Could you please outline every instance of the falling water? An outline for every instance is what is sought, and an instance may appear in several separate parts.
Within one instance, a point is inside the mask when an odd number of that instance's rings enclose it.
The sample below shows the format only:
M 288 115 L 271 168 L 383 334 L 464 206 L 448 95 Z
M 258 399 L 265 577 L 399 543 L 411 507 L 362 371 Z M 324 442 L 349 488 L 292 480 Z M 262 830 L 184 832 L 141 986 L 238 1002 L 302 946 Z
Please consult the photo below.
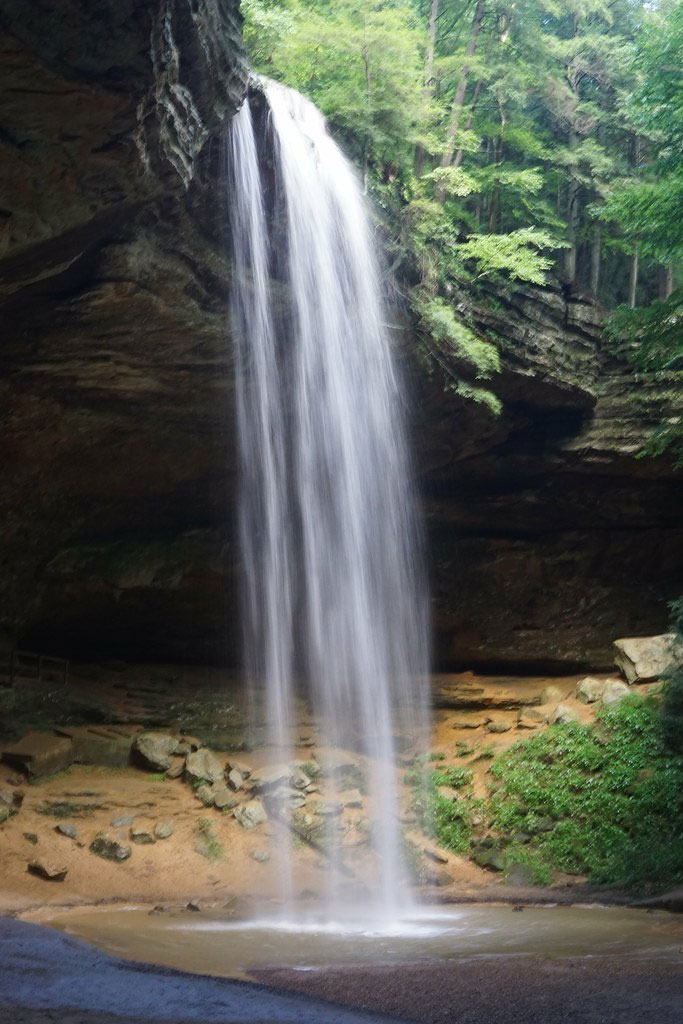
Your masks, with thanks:
M 295 695 L 304 691 L 329 749 L 355 752 L 367 763 L 374 875 L 364 912 L 378 923 L 400 918 L 410 903 L 404 870 L 395 759 L 396 736 L 417 738 L 426 720 L 423 707 L 426 670 L 426 615 L 401 399 L 387 328 L 370 223 L 356 174 L 327 131 L 322 114 L 301 94 L 267 81 L 263 85 L 269 110 L 267 129 L 256 138 L 248 102 L 234 120 L 231 133 L 232 231 L 236 274 L 232 308 L 237 357 L 238 419 L 242 466 L 240 533 L 245 572 L 246 666 L 251 678 L 265 682 L 271 744 L 281 762 L 293 759 Z M 331 814 L 325 847 L 328 860 L 326 913 L 336 920 L 347 902 L 343 880 L 348 876 L 337 822 Z M 280 856 L 283 903 L 293 916 L 292 849 L 285 841 Z

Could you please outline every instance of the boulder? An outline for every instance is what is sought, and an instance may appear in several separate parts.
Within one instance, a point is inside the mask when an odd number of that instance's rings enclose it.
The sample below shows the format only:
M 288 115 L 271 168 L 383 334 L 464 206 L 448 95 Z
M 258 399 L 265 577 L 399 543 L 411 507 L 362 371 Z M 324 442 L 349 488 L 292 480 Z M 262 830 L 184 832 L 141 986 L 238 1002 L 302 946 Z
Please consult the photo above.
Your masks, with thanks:
M 575 695 L 580 702 L 586 704 L 597 702 L 602 696 L 606 686 L 606 681 L 591 677 L 586 677 L 577 683 Z
M 184 758 L 174 757 L 169 769 L 166 772 L 166 778 L 171 780 L 179 778 L 183 775 L 185 768 L 185 762 Z
M 534 729 L 548 722 L 548 718 L 547 714 L 532 707 L 526 706 L 520 709 L 517 719 L 517 729 Z
M 264 823 L 267 819 L 267 814 L 262 802 L 257 798 L 235 808 L 234 816 L 241 826 L 247 829 L 252 829 Z
M 202 784 L 196 789 L 195 794 L 197 798 L 202 802 L 205 807 L 212 807 L 215 803 L 215 794 L 213 788 L 206 784 Z
M 666 670 L 683 659 L 683 646 L 677 643 L 675 634 L 664 634 L 657 636 L 634 638 L 623 638 L 614 640 L 615 664 L 629 684 L 642 683 L 658 679 Z
M 340 795 L 340 799 L 344 806 L 348 808 L 362 808 L 363 804 L 363 796 L 357 788 L 343 793 Z
M 218 784 L 213 787 L 214 805 L 218 810 L 230 810 L 237 806 L 238 801 L 233 792 L 225 786 Z
M 504 851 L 498 847 L 494 846 L 490 847 L 478 846 L 474 850 L 471 856 L 473 861 L 480 867 L 495 871 L 503 871 L 506 865 L 506 861 Z
M 28 864 L 28 871 L 33 874 L 45 880 L 50 881 L 59 882 L 64 881 L 68 872 L 67 866 L 56 865 L 40 859 L 35 859 Z
M 20 790 L 1 789 L 0 792 L 0 812 L 6 811 L 2 821 L 17 813 L 21 807 L 24 799 L 24 793 Z
M 485 727 L 488 732 L 496 734 L 503 733 L 511 730 L 512 726 L 510 722 L 502 720 L 495 721 L 493 720 L 488 720 Z
M 132 827 L 130 830 L 130 837 L 131 841 L 139 845 L 150 845 L 155 843 L 156 841 L 154 834 L 148 828 L 140 827 Z
M 159 823 L 154 826 L 154 837 L 159 840 L 163 840 L 172 837 L 174 830 L 173 822 L 167 821 L 169 822 Z
M 543 689 L 539 697 L 539 703 L 542 705 L 552 704 L 562 700 L 564 694 L 558 687 L 550 685 Z
M 617 680 L 609 682 L 604 691 L 602 699 L 604 705 L 609 706 L 617 704 L 625 697 L 629 695 L 630 691 L 629 687 L 625 684 Z
M 531 886 L 535 884 L 535 878 L 533 869 L 527 864 L 513 861 L 508 863 L 505 869 L 505 880 L 509 885 L 523 887 Z
M 549 720 L 551 724 L 566 724 L 580 721 L 579 715 L 571 708 L 564 704 L 558 704 L 554 711 L 552 713 Z
M 265 863 L 270 860 L 270 854 L 264 850 L 258 849 L 253 851 L 252 851 L 250 855 L 253 860 L 259 863 Z
M 228 773 L 227 780 L 229 787 L 234 791 L 238 791 L 243 788 L 244 780 L 242 773 L 236 768 L 231 768 Z
M 207 782 L 212 783 L 224 780 L 224 770 L 223 765 L 215 755 L 205 748 L 187 754 L 185 765 L 185 778 L 192 784 L 200 782 Z
M 135 761 L 151 771 L 159 772 L 168 770 L 171 766 L 171 755 L 176 751 L 179 742 L 177 738 L 165 733 L 153 732 L 145 732 L 138 735 L 135 739 L 132 750 Z
M 55 826 L 55 832 L 73 840 L 77 839 L 77 831 L 74 825 L 67 823 L 60 823 Z
M 132 848 L 127 844 L 120 842 L 117 838 L 107 831 L 100 831 L 95 837 L 90 845 L 91 852 L 105 859 L 115 862 L 121 862 L 127 860 L 132 855 Z

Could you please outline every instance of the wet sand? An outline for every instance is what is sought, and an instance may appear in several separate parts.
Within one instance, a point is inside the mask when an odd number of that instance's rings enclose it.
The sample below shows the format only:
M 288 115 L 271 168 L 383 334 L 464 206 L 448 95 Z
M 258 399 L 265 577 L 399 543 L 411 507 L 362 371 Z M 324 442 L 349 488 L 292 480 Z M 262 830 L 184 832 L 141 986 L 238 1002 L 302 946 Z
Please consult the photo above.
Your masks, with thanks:
M 510 957 L 451 961 L 431 961 L 400 965 L 316 970 L 311 972 L 276 970 L 252 972 L 254 979 L 287 990 L 336 1001 L 380 1015 L 387 1014 L 424 1024 L 680 1024 L 683 1019 L 683 951 L 680 965 L 640 961 L 607 959 L 579 960 Z

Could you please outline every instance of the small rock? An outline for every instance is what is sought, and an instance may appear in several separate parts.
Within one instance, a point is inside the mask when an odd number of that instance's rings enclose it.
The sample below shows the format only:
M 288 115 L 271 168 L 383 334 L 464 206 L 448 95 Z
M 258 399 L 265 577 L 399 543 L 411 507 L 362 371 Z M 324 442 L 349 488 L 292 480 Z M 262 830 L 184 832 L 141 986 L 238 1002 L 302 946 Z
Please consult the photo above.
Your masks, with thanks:
M 8 820 L 10 816 L 10 808 L 3 804 L 0 804 L 0 824 L 4 824 Z
M 55 826 L 55 831 L 64 836 L 73 840 L 77 839 L 77 830 L 74 825 L 67 823 L 61 823 Z
M 607 706 L 618 704 L 625 697 L 629 695 L 630 691 L 627 685 L 619 681 L 610 681 L 605 688 L 602 697 L 603 704 Z
M 555 823 L 551 818 L 546 818 L 538 821 L 532 829 L 529 825 L 529 830 L 535 833 L 547 833 L 552 831 L 555 827 Z
M 202 802 L 205 807 L 210 807 L 214 806 L 215 800 L 215 793 L 211 786 L 207 784 L 202 784 L 195 790 L 195 796 Z
M 665 634 L 660 636 L 633 638 L 622 638 L 614 641 L 615 664 L 629 684 L 648 682 L 660 678 L 664 671 L 683 660 L 683 645 L 677 643 L 675 634 Z
M 265 769 L 256 775 L 252 775 L 252 781 L 258 790 L 276 789 L 289 784 L 290 770 L 288 765 L 281 765 L 276 767 Z
M 241 826 L 247 829 L 252 829 L 264 823 L 267 819 L 267 814 L 262 802 L 257 798 L 235 808 L 234 812 L 234 816 Z
M 258 849 L 253 851 L 252 851 L 250 855 L 253 860 L 259 863 L 264 863 L 270 860 L 270 854 L 266 851 Z
M 229 760 L 226 765 L 226 772 L 228 773 L 233 770 L 239 772 L 243 779 L 249 779 L 252 773 L 250 768 L 244 764 L 245 763 Z
M 289 782 L 290 786 L 298 790 L 305 790 L 312 784 L 312 780 L 310 778 L 305 772 L 298 768 L 297 768 L 290 774 Z
M 533 729 L 537 728 L 541 725 L 547 723 L 548 718 L 546 714 L 533 707 L 526 706 L 520 709 L 517 719 L 517 728 L 522 729 Z
M 438 887 L 444 887 L 453 883 L 453 876 L 446 870 L 442 868 L 434 868 L 426 865 L 421 872 L 421 879 L 424 884 L 431 885 Z
M 144 732 L 135 737 L 132 749 L 133 759 L 144 767 L 156 772 L 167 771 L 171 765 L 171 757 L 178 745 L 178 739 L 168 734 L 156 732 Z
M 117 828 L 127 828 L 133 825 L 136 816 L 132 815 L 127 815 L 114 819 L 111 823 L 112 827 Z
M 499 720 L 498 721 L 488 720 L 485 727 L 488 732 L 497 734 L 500 733 L 504 733 L 511 730 L 512 726 L 510 722 Z
M 208 749 L 204 748 L 188 754 L 185 764 L 185 778 L 192 784 L 199 782 L 218 782 L 224 780 L 223 764 Z
M 33 874 L 45 880 L 50 881 L 60 882 L 64 880 L 68 872 L 68 868 L 64 866 L 58 866 L 40 859 L 32 860 L 28 865 L 28 871 Z
M 204 904 L 201 900 L 197 899 L 192 899 L 186 904 L 186 909 L 193 912 L 201 912 L 205 909 Z
M 506 865 L 504 852 L 499 848 L 494 846 L 489 849 L 479 845 L 472 854 L 472 860 L 480 867 L 496 871 L 503 871 Z
M 213 788 L 214 798 L 214 805 L 217 809 L 222 811 L 227 810 L 231 810 L 238 805 L 238 800 L 230 790 L 224 786 L 217 786 Z
M 507 865 L 505 869 L 505 881 L 512 886 L 518 886 L 525 887 L 535 885 L 535 879 L 533 870 L 527 865 L 519 862 L 512 862 Z
M 576 696 L 579 701 L 585 704 L 593 703 L 599 700 L 602 696 L 606 686 L 606 682 L 593 677 L 585 677 L 576 685 Z
M 458 730 L 471 730 L 480 728 L 485 724 L 483 720 L 458 720 L 451 723 L 451 728 Z
M 14 790 L 2 789 L 0 792 L 0 809 L 7 808 L 7 817 L 14 815 L 20 810 L 24 799 L 24 794 L 22 790 Z
M 566 705 L 563 704 L 559 704 L 550 716 L 550 724 L 567 724 L 573 722 L 578 722 L 580 719 L 578 714 L 572 709 Z
M 428 847 L 423 847 L 423 852 L 425 856 L 435 862 L 443 865 L 448 864 L 448 857 L 442 854 L 440 851 L 432 849 Z
M 340 799 L 344 807 L 351 808 L 363 808 L 363 796 L 357 788 L 340 794 Z
M 155 838 L 154 833 L 143 827 L 132 827 L 130 830 L 130 837 L 131 841 L 139 845 L 150 845 L 155 843 Z
M 227 780 L 229 787 L 234 791 L 239 791 L 243 786 L 244 780 L 242 775 L 236 768 L 232 768 L 228 773 Z
M 163 840 L 169 838 L 173 835 L 174 829 L 173 823 L 169 821 L 170 822 L 159 823 L 154 826 L 154 837 L 159 840 Z
M 166 778 L 170 780 L 176 779 L 181 777 L 185 769 L 185 759 L 174 758 L 169 769 L 166 772 Z
M 101 831 L 95 837 L 90 845 L 91 852 L 103 858 L 116 862 L 121 862 L 130 858 L 133 849 L 128 845 L 119 841 L 109 833 L 105 831 Z
M 162 903 L 157 905 L 148 913 L 151 915 L 168 913 L 172 913 L 178 909 L 177 906 L 170 903 Z
M 343 812 L 343 804 L 336 801 L 324 801 L 317 804 L 314 809 L 316 813 L 326 817 L 332 817 L 341 815 Z
M 558 687 L 550 685 L 544 688 L 541 692 L 539 699 L 539 703 L 542 705 L 552 704 L 562 700 L 564 694 Z
M 37 834 L 30 832 L 24 832 L 23 837 L 26 841 L 33 845 L 37 845 L 39 841 L 39 838 Z

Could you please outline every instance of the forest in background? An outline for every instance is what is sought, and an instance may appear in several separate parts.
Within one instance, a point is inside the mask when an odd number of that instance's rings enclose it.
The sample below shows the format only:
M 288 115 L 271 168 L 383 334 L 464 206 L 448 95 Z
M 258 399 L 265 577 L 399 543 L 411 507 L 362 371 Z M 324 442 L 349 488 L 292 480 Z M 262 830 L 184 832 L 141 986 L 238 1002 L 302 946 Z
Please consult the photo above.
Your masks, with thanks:
M 674 0 L 506 0 L 243 0 L 246 46 L 254 69 L 299 89 L 320 107 L 363 174 L 365 186 L 382 218 L 388 261 L 408 294 L 427 359 L 456 365 L 455 390 L 496 410 L 499 404 L 487 381 L 498 368 L 498 349 L 469 330 L 462 293 L 491 302 L 491 289 L 556 280 L 569 295 L 592 297 L 604 308 L 612 342 L 629 350 L 638 370 L 668 390 L 680 387 L 683 370 L 683 316 L 680 273 L 683 254 L 683 7 Z M 682 447 L 680 424 L 666 422 L 653 440 L 652 452 Z

